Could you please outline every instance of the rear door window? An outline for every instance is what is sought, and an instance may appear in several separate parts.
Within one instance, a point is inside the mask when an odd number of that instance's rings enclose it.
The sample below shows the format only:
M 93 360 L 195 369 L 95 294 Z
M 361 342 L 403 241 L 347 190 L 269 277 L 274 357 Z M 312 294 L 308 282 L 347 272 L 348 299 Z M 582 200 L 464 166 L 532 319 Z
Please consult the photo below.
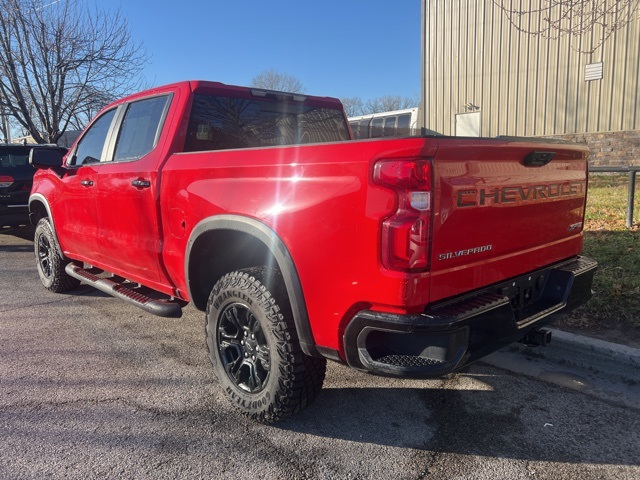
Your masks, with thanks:
M 168 102 L 169 96 L 164 95 L 134 102 L 128 105 L 116 143 L 114 161 L 129 161 L 136 160 L 150 152 L 156 147 Z

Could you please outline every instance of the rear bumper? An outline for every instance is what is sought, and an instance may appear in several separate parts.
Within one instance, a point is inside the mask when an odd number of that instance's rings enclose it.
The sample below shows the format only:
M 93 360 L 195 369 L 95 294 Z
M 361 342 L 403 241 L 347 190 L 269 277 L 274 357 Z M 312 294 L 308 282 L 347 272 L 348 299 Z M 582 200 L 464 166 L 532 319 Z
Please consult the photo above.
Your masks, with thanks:
M 403 315 L 366 311 L 359 312 L 348 324 L 343 338 L 347 362 L 352 367 L 384 375 L 424 378 L 446 375 L 507 345 L 523 338 L 532 330 L 550 323 L 558 314 L 567 312 L 585 303 L 591 296 L 591 287 L 597 263 L 585 257 L 579 257 L 483 289 L 474 293 L 432 305 L 423 314 Z

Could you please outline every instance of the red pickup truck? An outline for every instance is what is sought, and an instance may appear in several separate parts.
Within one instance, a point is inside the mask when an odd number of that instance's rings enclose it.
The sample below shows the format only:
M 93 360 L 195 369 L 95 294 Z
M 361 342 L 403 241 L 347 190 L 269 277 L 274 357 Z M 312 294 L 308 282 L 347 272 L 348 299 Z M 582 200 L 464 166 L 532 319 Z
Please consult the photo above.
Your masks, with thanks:
M 178 317 L 187 301 L 206 313 L 206 342 L 214 371 L 229 399 L 244 413 L 257 420 L 269 423 L 301 410 L 317 396 L 324 380 L 326 359 L 339 361 L 361 370 L 381 374 L 423 378 L 445 375 L 511 342 L 546 343 L 550 335 L 539 327 L 589 299 L 596 262 L 580 256 L 587 184 L 587 151 L 577 145 L 511 138 L 479 139 L 434 136 L 353 141 L 339 100 L 194 81 L 174 84 L 133 95 L 109 105 L 95 118 L 66 156 L 52 149 L 33 150 L 30 162 L 38 168 L 28 206 L 34 226 L 37 268 L 44 287 L 55 292 L 69 291 L 83 282 L 161 316 Z

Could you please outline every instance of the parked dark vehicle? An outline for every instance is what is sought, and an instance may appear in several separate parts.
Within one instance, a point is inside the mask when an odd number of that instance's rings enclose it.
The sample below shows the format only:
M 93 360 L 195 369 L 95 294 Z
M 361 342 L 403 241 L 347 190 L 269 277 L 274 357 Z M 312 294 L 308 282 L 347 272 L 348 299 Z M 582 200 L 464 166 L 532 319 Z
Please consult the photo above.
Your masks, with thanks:
M 28 201 L 32 185 L 33 177 L 36 170 L 29 164 L 29 155 L 35 145 L 7 144 L 0 144 L 0 227 L 29 225 L 29 216 Z M 66 149 L 52 145 L 38 145 L 41 147 L 60 150 L 64 153 Z

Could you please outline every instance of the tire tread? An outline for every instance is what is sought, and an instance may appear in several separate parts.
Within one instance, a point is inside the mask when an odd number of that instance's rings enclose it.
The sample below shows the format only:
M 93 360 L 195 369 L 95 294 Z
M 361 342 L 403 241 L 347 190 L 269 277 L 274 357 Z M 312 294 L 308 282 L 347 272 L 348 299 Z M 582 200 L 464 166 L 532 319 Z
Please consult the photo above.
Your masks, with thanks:
M 54 236 L 50 221 L 46 216 L 38 221 L 34 235 L 34 250 L 36 254 L 37 269 L 43 285 L 46 289 L 55 293 L 64 293 L 75 289 L 80 285 L 80 281 L 66 273 L 65 268 L 69 261 L 60 256 L 59 251 L 59 246 Z M 53 249 L 53 253 L 50 257 L 51 268 L 52 272 L 51 278 L 47 278 L 41 270 L 40 263 L 37 253 L 39 235 L 43 235 L 47 237 L 51 249 Z
M 277 395 L 265 410 L 257 412 L 250 412 L 236 405 L 242 412 L 253 420 L 263 423 L 272 423 L 299 412 L 311 403 L 320 394 L 326 371 L 326 359 L 308 356 L 302 352 L 293 320 L 284 283 L 278 270 L 265 267 L 253 267 L 251 268 L 232 272 L 222 277 L 213 288 L 207 304 L 207 320 L 211 316 L 211 306 L 216 297 L 223 291 L 229 288 L 236 288 L 247 291 L 258 301 L 264 310 L 268 312 L 267 317 L 276 341 L 275 349 L 280 359 L 277 372 L 272 371 L 271 375 L 276 374 L 277 388 Z M 207 341 L 207 347 L 211 356 L 211 347 Z M 207 321 L 207 334 L 209 326 Z

